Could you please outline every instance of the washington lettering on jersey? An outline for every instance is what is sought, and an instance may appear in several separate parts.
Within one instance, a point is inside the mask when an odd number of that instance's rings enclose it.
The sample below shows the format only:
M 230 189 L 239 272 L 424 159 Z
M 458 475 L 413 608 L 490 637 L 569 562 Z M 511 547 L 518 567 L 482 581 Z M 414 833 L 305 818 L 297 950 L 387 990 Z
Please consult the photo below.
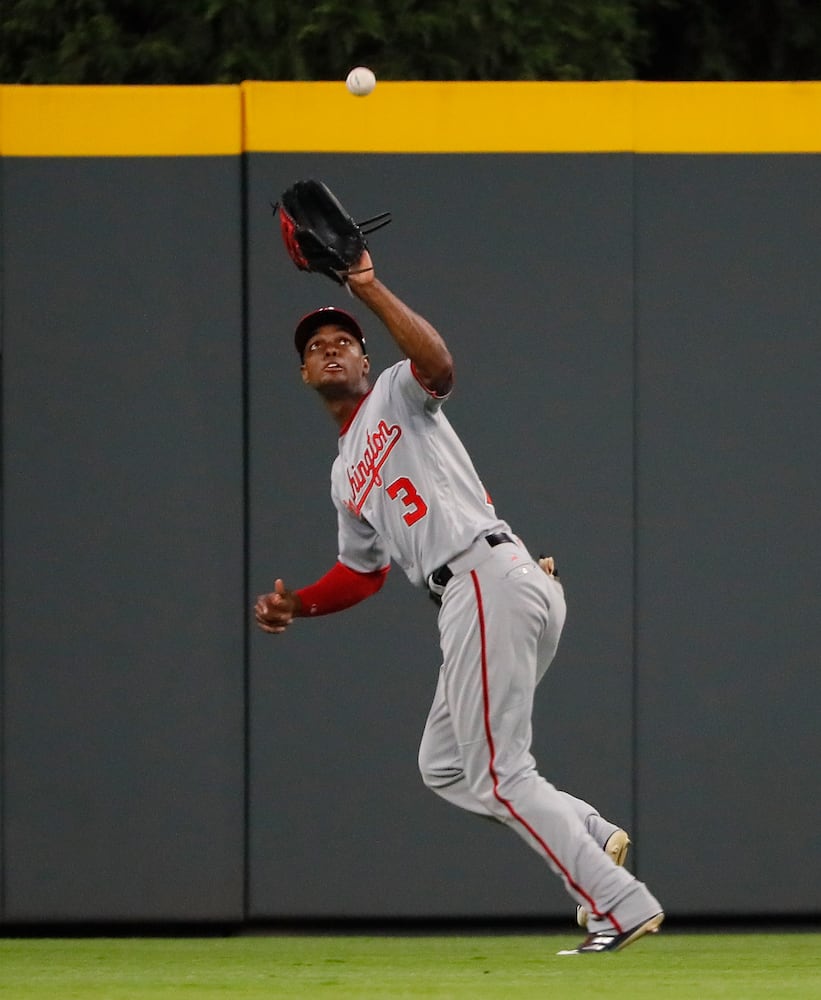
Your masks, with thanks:
M 433 396 L 416 376 L 407 358 L 384 370 L 338 437 L 338 455 L 333 465 L 331 491 L 337 514 L 339 561 L 358 572 L 370 572 L 384 568 L 392 559 L 401 567 L 414 585 L 423 587 L 428 574 L 468 548 L 480 534 L 510 530 L 505 521 L 498 518 L 466 450 L 441 409 L 446 397 Z
M 350 511 L 358 516 L 369 493 L 374 486 L 381 487 L 383 483 L 380 473 L 380 469 L 402 435 L 402 428 L 397 424 L 389 425 L 385 419 L 380 419 L 376 431 L 367 431 L 365 448 L 361 459 L 348 467 L 347 474 L 351 490 L 346 506 Z

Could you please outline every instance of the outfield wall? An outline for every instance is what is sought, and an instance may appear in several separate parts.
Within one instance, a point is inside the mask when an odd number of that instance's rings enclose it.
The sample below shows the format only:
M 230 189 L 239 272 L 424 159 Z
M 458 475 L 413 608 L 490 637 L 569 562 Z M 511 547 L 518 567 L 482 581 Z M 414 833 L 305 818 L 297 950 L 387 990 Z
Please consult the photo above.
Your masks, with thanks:
M 421 787 L 414 759 L 439 665 L 433 606 L 394 569 L 381 595 L 343 615 L 300 624 L 276 640 L 253 629 L 250 604 L 278 575 L 294 586 L 319 576 L 335 557 L 335 524 L 327 489 L 336 431 L 300 382 L 290 335 L 295 319 L 318 304 L 354 305 L 328 280 L 297 273 L 286 259 L 269 205 L 297 177 L 324 178 L 359 218 L 390 208 L 395 221 L 371 240 L 381 276 L 444 332 L 457 362 L 457 387 L 448 408 L 502 514 L 534 549 L 556 555 L 569 597 L 564 644 L 537 700 L 534 751 L 544 774 L 631 829 L 633 865 L 673 916 L 818 916 L 821 867 L 817 794 L 821 543 L 819 539 L 821 316 L 821 84 L 380 84 L 369 99 L 350 98 L 342 84 L 247 84 L 237 87 L 165 88 L 0 87 L 3 547 L 2 748 L 0 920 L 6 924 L 101 921 L 245 921 L 321 917 L 562 917 L 569 909 L 562 888 L 515 836 L 449 808 Z M 363 316 L 377 369 L 398 357 L 383 333 Z

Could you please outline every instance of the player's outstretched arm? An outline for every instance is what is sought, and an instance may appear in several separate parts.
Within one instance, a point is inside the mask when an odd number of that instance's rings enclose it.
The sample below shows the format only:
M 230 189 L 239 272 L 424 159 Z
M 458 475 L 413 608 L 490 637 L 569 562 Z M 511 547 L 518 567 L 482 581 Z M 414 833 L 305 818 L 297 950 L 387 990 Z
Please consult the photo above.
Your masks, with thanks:
M 378 592 L 383 585 L 390 566 L 368 573 L 360 573 L 338 562 L 331 570 L 313 584 L 296 591 L 288 590 L 281 579 L 276 580 L 273 592 L 259 597 L 255 605 L 255 616 L 257 623 L 262 630 L 272 634 L 282 634 L 295 617 L 310 617 L 326 615 L 347 609 Z
M 348 284 L 353 294 L 374 312 L 386 327 L 401 350 L 412 361 L 417 376 L 427 388 L 437 395 L 444 395 L 449 392 L 453 382 L 453 361 L 445 342 L 436 329 L 425 319 L 409 307 L 376 278 L 370 255 L 366 250 L 355 269 L 349 276 Z

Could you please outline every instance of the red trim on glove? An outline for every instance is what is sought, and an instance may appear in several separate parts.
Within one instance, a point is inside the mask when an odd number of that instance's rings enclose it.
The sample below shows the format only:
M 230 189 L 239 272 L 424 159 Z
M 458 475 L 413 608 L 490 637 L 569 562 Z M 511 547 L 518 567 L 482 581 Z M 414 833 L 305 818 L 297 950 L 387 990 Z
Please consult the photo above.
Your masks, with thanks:
M 302 616 L 320 616 L 344 610 L 357 604 L 376 593 L 382 587 L 390 566 L 368 573 L 356 572 L 338 561 L 331 570 L 314 583 L 295 592 L 302 603 Z

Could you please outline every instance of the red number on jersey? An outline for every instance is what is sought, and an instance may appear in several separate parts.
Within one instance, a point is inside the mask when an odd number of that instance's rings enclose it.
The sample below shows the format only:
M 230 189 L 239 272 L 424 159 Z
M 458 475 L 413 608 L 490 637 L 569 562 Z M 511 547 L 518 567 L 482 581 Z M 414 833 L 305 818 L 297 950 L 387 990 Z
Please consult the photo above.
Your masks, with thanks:
M 410 480 L 406 477 L 400 477 L 385 488 L 388 495 L 391 499 L 399 498 L 406 507 L 412 508 L 402 516 L 409 527 L 425 516 L 428 510 L 426 503 L 418 493 Z

